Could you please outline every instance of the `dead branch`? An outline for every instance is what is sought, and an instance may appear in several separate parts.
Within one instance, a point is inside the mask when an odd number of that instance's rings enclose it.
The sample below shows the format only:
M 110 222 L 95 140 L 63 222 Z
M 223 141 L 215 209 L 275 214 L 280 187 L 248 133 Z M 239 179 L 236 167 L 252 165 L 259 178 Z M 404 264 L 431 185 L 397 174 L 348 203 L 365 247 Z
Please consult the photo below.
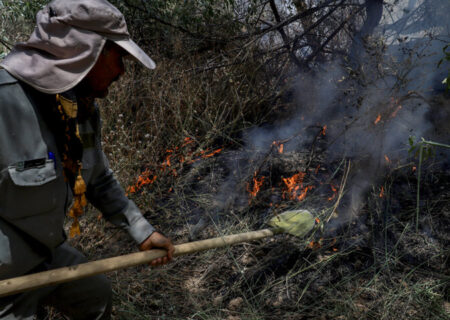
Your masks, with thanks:
M 299 70 L 300 71 L 304 69 L 304 66 L 299 60 L 296 56 L 294 52 L 292 51 L 289 43 L 290 41 L 283 28 L 284 27 L 282 27 L 277 28 L 277 29 L 281 36 L 286 47 L 289 51 L 289 55 L 291 59 L 298 68 Z M 279 13 L 274 0 L 270 0 L 270 6 L 273 13 L 276 21 L 280 24 L 281 20 Z

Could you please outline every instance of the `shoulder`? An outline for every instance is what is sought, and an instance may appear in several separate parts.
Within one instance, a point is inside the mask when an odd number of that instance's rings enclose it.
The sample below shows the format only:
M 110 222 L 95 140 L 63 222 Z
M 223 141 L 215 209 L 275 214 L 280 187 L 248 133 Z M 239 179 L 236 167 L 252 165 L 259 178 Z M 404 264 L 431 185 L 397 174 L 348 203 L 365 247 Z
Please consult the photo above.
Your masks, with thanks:
M 45 157 L 47 154 L 45 145 L 43 141 L 39 120 L 34 104 L 30 95 L 26 93 L 20 82 L 12 76 L 5 70 L 0 69 L 0 167 L 7 166 L 20 161 Z
M 6 85 L 10 84 L 9 85 L 16 83 L 18 83 L 18 80 L 15 78 L 4 69 L 0 68 L 0 86 Z
M 20 101 L 21 102 L 28 100 L 28 99 L 20 84 L 19 80 L 14 77 L 4 69 L 0 69 L 0 112 L 5 112 L 12 105 L 16 107 L 21 105 Z

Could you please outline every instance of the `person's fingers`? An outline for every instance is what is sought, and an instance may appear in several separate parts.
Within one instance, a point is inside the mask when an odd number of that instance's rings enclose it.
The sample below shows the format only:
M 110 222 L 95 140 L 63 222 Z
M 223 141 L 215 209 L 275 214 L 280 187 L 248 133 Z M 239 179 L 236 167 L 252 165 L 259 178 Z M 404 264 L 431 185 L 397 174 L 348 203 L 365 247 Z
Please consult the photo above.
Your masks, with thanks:
M 170 262 L 172 260 L 174 251 L 175 249 L 173 245 L 171 243 L 168 249 L 168 253 L 167 256 Z
M 155 267 L 160 265 L 161 263 L 161 258 L 160 258 L 153 260 L 151 263 L 152 266 Z

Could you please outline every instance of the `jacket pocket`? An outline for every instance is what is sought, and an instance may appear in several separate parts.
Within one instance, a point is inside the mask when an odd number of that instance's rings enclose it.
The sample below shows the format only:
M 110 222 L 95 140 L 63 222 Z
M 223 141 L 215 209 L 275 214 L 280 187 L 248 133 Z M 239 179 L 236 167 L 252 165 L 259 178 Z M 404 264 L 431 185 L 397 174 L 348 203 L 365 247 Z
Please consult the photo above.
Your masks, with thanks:
M 35 166 L 25 168 L 20 164 L 14 165 L 7 168 L 1 173 L 0 180 L 0 216 L 10 220 L 14 220 L 29 217 L 53 210 L 58 206 L 59 202 L 64 201 L 64 196 L 63 192 L 65 189 L 63 177 L 57 175 L 53 160 L 47 160 L 40 164 Z

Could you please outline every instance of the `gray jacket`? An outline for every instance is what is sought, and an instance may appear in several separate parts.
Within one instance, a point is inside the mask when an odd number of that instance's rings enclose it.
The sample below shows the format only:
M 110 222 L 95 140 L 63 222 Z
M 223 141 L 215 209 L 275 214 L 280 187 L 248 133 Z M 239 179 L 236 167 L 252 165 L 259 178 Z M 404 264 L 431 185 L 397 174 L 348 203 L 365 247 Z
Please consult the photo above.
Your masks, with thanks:
M 63 176 L 61 160 L 58 153 L 54 136 L 48 127 L 42 115 L 42 102 L 32 94 L 33 90 L 19 82 L 4 70 L 0 68 L 0 279 L 21 275 L 29 271 L 51 256 L 55 248 L 63 243 L 66 238 L 63 229 L 64 218 L 72 197 L 71 191 Z M 132 201 L 128 199 L 109 168 L 108 163 L 101 148 L 100 133 L 100 121 L 99 116 L 79 124 L 79 128 L 83 143 L 82 174 L 87 186 L 86 197 L 103 215 L 110 222 L 127 230 L 137 243 L 142 243 L 154 230 Z

